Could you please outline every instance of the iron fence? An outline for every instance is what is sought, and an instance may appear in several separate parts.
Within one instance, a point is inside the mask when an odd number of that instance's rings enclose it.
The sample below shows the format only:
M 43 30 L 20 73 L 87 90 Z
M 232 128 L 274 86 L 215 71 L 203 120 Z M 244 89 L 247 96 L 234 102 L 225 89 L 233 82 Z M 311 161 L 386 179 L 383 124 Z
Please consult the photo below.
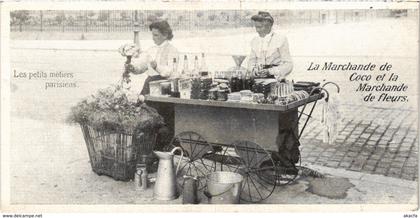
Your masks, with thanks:
M 250 18 L 257 11 L 243 10 L 202 10 L 168 11 L 150 10 L 144 11 L 122 10 L 72 11 L 63 11 L 51 10 L 33 11 L 21 10 L 11 12 L 11 21 L 10 26 L 12 32 L 34 31 L 57 32 L 128 32 L 133 31 L 135 20 L 139 25 L 140 31 L 148 31 L 148 25 L 156 18 L 166 19 L 174 30 L 193 30 L 223 28 L 235 28 L 251 26 L 252 24 Z M 333 23 L 352 22 L 384 17 L 391 16 L 391 10 L 275 10 L 270 12 L 274 18 L 276 23 L 288 25 L 299 24 L 316 24 Z

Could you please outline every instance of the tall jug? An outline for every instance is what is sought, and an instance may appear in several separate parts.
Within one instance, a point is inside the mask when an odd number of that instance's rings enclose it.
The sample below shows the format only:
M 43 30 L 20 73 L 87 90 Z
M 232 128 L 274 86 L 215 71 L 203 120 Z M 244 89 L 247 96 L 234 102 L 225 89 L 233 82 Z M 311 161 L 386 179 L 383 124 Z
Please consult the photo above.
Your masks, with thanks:
M 154 190 L 154 198 L 157 200 L 172 200 L 176 198 L 178 194 L 177 191 L 176 173 L 177 175 L 183 156 L 183 151 L 180 147 L 175 147 L 171 152 L 167 152 L 153 151 L 159 157 L 159 162 Z M 181 156 L 177 164 L 176 170 L 174 169 L 174 165 L 173 161 L 174 157 L 174 153 L 177 149 L 181 151 Z

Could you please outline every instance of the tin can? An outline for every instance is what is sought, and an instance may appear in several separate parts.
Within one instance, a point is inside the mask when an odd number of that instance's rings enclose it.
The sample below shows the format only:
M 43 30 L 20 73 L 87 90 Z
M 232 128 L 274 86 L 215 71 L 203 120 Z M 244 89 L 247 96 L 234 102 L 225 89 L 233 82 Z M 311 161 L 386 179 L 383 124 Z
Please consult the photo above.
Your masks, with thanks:
M 136 190 L 143 190 L 147 189 L 148 183 L 147 185 L 148 181 L 147 182 L 148 173 L 145 164 L 137 164 L 136 166 L 136 170 L 134 178 L 134 182 L 135 184 Z
M 220 101 L 227 101 L 227 95 L 228 95 L 227 91 L 223 90 L 219 90 L 217 94 L 217 100 Z
M 217 88 L 213 89 L 210 89 L 209 92 L 209 97 L 208 95 L 209 100 L 217 100 L 217 96 L 218 90 Z

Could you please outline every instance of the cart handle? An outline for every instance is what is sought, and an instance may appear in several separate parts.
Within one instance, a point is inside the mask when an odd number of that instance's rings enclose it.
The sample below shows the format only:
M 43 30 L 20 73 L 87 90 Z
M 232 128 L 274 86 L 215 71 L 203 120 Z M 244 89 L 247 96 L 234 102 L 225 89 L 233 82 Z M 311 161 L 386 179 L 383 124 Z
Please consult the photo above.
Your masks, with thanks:
M 328 90 L 324 89 L 326 88 L 320 87 L 316 87 L 313 89 L 312 90 L 310 94 L 310 97 L 315 91 L 319 90 L 323 91 L 327 94 L 326 95 L 325 101 L 328 102 L 329 98 L 329 94 Z
M 330 82 L 332 81 L 328 82 L 325 82 L 327 83 L 323 84 L 322 88 L 326 88 L 324 87 L 329 84 L 333 84 L 337 89 L 337 93 L 340 93 L 340 89 L 339 85 L 334 82 Z

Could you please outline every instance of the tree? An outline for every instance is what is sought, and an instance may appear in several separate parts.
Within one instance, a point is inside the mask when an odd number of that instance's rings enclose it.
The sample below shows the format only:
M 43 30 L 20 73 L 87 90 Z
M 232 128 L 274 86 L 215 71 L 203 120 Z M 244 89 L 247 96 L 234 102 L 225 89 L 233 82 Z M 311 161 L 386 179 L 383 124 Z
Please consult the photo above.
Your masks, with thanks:
M 65 15 L 63 14 L 58 14 L 60 15 L 55 15 L 57 16 L 53 19 L 55 20 L 57 24 L 61 25 L 66 19 Z
M 101 11 L 98 17 L 98 19 L 100 22 L 104 22 L 108 20 L 109 18 L 109 12 L 107 11 Z
M 95 12 L 91 11 L 90 10 L 87 14 L 87 15 L 90 19 L 94 17 L 95 16 Z
M 82 15 L 77 15 L 76 18 L 78 20 L 84 20 L 84 16 Z
M 213 14 L 211 15 L 209 15 L 208 18 L 210 21 L 214 21 L 215 20 L 217 16 Z
M 75 23 L 75 18 L 74 20 L 73 16 L 70 15 L 67 19 L 68 24 L 70 25 L 74 25 Z
M 120 14 L 121 19 L 125 21 L 126 20 L 130 20 L 130 18 L 127 13 L 128 12 L 122 11 Z
M 154 14 L 158 17 L 162 17 L 164 14 L 164 12 L 162 11 L 156 11 Z
M 147 17 L 147 21 L 148 23 L 152 23 L 156 21 L 157 19 L 156 15 L 152 15 L 154 14 L 150 15 Z
M 25 10 L 21 10 L 17 11 L 12 11 L 11 14 L 11 23 L 14 24 L 18 24 L 19 26 L 19 30 L 21 33 L 22 29 L 22 25 L 27 23 L 28 22 L 30 18 L 29 11 Z
M 235 12 L 233 16 L 233 20 L 236 21 L 241 20 L 241 15 L 239 13 L 235 11 Z
M 64 22 L 66 19 L 65 15 L 63 14 L 65 13 L 60 13 L 62 14 L 57 15 L 54 20 L 56 21 L 56 23 L 62 27 L 62 31 L 64 32 Z

